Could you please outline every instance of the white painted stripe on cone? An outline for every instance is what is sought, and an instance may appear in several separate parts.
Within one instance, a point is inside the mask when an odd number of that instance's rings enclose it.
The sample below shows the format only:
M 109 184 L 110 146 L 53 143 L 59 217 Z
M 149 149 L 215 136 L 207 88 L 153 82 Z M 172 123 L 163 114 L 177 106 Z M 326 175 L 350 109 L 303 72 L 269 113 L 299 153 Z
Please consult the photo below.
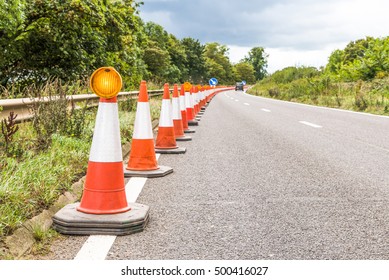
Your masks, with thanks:
M 194 93 L 190 94 L 190 108 L 194 108 L 195 102 L 194 94 L 192 94 Z
M 194 108 L 191 106 L 191 97 L 190 92 L 185 92 L 185 107 L 186 109 L 190 108 Z
M 122 153 L 120 135 L 120 129 L 118 113 L 118 103 L 112 103 L 100 102 L 99 104 L 95 125 L 93 138 L 90 153 L 89 160 L 95 162 L 122 162 Z
M 185 100 L 185 96 L 180 95 L 179 97 L 180 103 L 180 109 L 181 111 L 185 111 L 186 109 Z
M 169 99 L 163 99 L 161 109 L 159 123 L 159 127 L 173 127 L 172 112 L 172 107 Z
M 194 94 L 194 104 L 197 104 L 199 99 L 198 100 L 198 96 L 199 98 L 198 93 L 194 93 L 193 96 Z
M 152 126 L 149 102 L 138 102 L 137 107 L 136 115 L 134 125 L 133 139 L 153 139 Z
M 176 97 L 175 99 L 173 96 L 172 101 L 172 108 L 173 112 L 172 117 L 173 120 L 180 120 L 182 119 L 181 116 L 180 104 L 178 103 L 180 102 L 179 98 Z

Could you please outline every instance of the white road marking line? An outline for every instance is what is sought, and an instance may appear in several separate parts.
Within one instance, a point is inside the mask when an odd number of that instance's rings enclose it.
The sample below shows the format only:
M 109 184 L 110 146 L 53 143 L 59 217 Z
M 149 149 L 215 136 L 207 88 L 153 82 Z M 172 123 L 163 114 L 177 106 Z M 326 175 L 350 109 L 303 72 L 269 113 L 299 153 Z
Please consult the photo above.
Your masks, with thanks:
M 105 260 L 106 257 L 110 249 L 116 238 L 116 236 L 108 235 L 91 235 L 84 244 L 74 259 L 75 260 Z
M 240 101 L 236 99 L 235 101 L 237 102 Z
M 271 111 L 271 110 L 263 108 L 261 110 L 265 112 L 270 113 Z
M 75 260 L 105 260 L 105 259 L 117 236 L 111 235 L 91 235 L 86 241 L 74 259 Z M 136 201 L 144 186 L 148 178 L 140 177 L 132 177 L 128 182 L 125 187 L 126 191 L 126 198 L 128 202 L 136 202 Z M 157 161 L 159 158 L 161 154 L 157 153 L 156 154 Z
M 251 104 L 247 103 L 242 103 L 245 105 L 249 106 Z
M 146 182 L 147 178 L 141 177 L 132 177 L 126 185 L 125 190 L 126 188 L 126 198 L 128 203 L 136 202 L 136 200 L 141 192 Z
M 289 101 L 273 99 L 259 96 L 256 96 L 246 93 L 246 96 L 248 96 L 251 98 L 264 99 L 268 101 L 276 103 L 277 102 L 289 103 L 297 105 L 302 106 L 308 107 L 321 109 L 335 111 L 343 112 L 347 113 L 356 114 L 374 117 L 385 118 L 389 118 L 389 116 L 384 115 L 380 115 L 362 112 L 358 112 L 349 110 L 334 108 L 319 106 L 312 105 L 300 103 Z
M 299 123 L 303 123 L 302 124 L 316 128 L 322 128 L 322 126 L 308 122 L 304 121 L 299 121 Z

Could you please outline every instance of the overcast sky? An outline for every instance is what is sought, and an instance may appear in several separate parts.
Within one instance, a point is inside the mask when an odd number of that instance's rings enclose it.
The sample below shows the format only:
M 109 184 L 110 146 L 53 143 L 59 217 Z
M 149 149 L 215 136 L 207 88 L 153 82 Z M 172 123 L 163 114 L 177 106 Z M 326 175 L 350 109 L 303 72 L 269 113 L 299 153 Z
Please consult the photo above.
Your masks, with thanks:
M 336 49 L 342 49 L 350 42 L 367 36 L 382 37 L 389 35 L 389 0 L 383 0 L 143 0 L 144 4 L 140 8 L 140 16 L 145 21 L 152 21 L 163 26 L 165 30 L 179 38 L 190 37 L 197 39 L 202 43 L 215 42 L 228 46 L 231 63 L 236 63 L 245 56 L 251 48 L 261 46 L 269 56 L 268 61 L 268 69 L 270 73 L 288 66 L 312 66 L 319 67 L 325 65 L 331 52 Z

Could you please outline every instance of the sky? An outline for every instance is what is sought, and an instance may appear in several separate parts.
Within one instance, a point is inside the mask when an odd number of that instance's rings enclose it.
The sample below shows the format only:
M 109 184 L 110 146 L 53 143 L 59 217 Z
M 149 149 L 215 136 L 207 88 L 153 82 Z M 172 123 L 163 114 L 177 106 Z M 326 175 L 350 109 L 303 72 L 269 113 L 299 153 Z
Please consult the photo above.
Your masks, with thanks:
M 252 47 L 263 47 L 268 55 L 268 66 L 267 71 L 271 73 L 289 66 L 312 66 L 316 67 L 325 66 L 331 53 L 337 49 L 344 49 L 349 42 L 368 37 L 385 37 L 389 35 L 389 1 L 385 0 L 223 0 L 143 0 L 143 5 L 139 8 L 141 18 L 146 22 L 151 21 L 163 26 L 165 30 L 180 39 L 187 37 L 198 39 L 202 44 L 217 42 L 229 48 L 229 55 L 231 63 L 237 63 L 246 56 Z

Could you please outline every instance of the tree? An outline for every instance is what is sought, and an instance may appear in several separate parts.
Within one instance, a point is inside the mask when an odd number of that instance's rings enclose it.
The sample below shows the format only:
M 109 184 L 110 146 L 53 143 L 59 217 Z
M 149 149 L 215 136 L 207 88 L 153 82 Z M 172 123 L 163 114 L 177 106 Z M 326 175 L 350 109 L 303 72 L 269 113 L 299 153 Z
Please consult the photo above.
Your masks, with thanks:
M 140 50 L 137 46 L 137 37 L 140 31 L 136 13 L 137 4 L 132 0 L 113 1 L 101 0 L 74 0 L 70 1 L 52 0 L 31 0 L 24 6 L 19 3 L 19 7 L 23 7 L 21 17 L 24 23 L 19 25 L 13 41 L 8 40 L 17 47 L 18 55 L 13 57 L 12 63 L 6 77 L 21 84 L 46 82 L 49 77 L 55 77 L 65 81 L 81 80 L 90 75 L 93 70 L 104 65 L 112 65 L 124 74 L 134 74 L 137 70 L 131 66 L 140 58 Z M 8 64 L 1 63 L 1 68 Z
M 250 63 L 246 62 L 241 62 L 235 65 L 234 64 L 234 69 L 236 80 L 241 81 L 245 80 L 246 82 L 250 84 L 254 84 L 256 80 L 255 77 L 255 72 L 254 68 Z
M 227 46 L 214 42 L 212 43 L 206 43 L 204 51 L 204 56 L 209 76 L 217 78 L 221 84 L 227 84 L 233 82 L 233 75 L 232 66 L 229 60 L 228 54 L 228 50 Z
M 18 34 L 18 29 L 22 26 L 23 22 L 24 1 L 20 0 L 0 0 L 0 69 L 0 85 L 6 86 L 11 77 L 12 70 L 14 69 L 16 63 L 20 58 L 20 50 L 19 46 L 15 40 Z
M 249 57 L 245 57 L 243 61 L 246 62 L 250 63 L 253 67 L 255 72 L 255 76 L 256 80 L 260 80 L 264 78 L 267 74 L 266 68 L 267 66 L 267 60 L 268 56 L 265 52 L 263 47 L 254 47 L 249 51 L 248 56 Z
M 182 78 L 186 81 L 190 81 L 196 84 L 204 83 L 208 75 L 203 54 L 204 52 L 204 47 L 198 40 L 188 37 L 181 40 L 181 42 L 185 50 L 186 55 L 187 59 L 185 66 L 188 70 L 187 76 Z
M 189 70 L 186 66 L 188 63 L 188 61 L 184 46 L 181 43 L 173 34 L 169 34 L 168 44 L 167 45 L 167 49 L 169 53 L 171 61 L 171 66 L 168 73 L 168 81 L 174 83 L 182 82 L 181 83 L 185 82 L 184 77 L 188 77 Z
M 326 73 L 336 77 L 337 81 L 346 81 L 369 80 L 376 78 L 378 76 L 386 76 L 389 71 L 389 36 L 382 38 L 378 38 L 366 37 L 366 39 L 361 39 L 354 42 L 353 41 L 348 44 L 344 50 L 335 50 L 331 55 L 325 69 Z

